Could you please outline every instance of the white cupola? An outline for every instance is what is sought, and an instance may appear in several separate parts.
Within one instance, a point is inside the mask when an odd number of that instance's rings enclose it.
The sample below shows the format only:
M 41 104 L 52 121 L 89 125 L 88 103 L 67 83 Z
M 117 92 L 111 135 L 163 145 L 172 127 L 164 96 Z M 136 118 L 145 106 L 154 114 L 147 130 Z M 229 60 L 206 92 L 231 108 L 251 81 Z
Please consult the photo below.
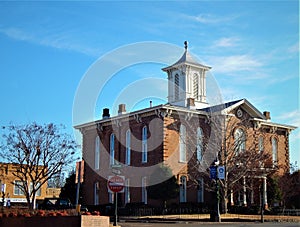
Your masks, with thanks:
M 190 107 L 191 100 L 193 100 L 195 110 L 207 107 L 209 105 L 206 101 L 206 72 L 211 69 L 211 67 L 203 65 L 194 60 L 188 51 L 188 44 L 186 40 L 184 43 L 185 47 L 185 51 L 181 58 L 177 62 L 170 66 L 166 67 L 161 70 L 167 72 L 168 76 L 168 102 L 173 105 L 181 106 L 186 107 Z

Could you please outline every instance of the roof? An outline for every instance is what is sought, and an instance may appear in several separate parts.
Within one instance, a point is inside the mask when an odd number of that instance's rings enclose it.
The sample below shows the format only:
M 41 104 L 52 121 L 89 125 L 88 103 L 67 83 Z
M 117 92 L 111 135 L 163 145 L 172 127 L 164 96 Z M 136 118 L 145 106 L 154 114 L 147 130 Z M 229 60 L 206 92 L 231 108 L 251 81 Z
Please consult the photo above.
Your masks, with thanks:
M 195 67 L 197 67 L 204 68 L 208 70 L 212 68 L 211 67 L 201 64 L 195 60 L 194 59 L 190 54 L 188 50 L 187 49 L 187 45 L 185 48 L 185 51 L 180 59 L 176 62 L 170 66 L 168 66 L 162 69 L 164 71 L 165 71 L 178 66 L 184 64 L 191 65 Z
M 257 121 L 264 125 L 278 127 L 287 129 L 292 130 L 296 129 L 297 127 L 289 125 L 276 123 L 272 122 L 267 119 L 266 118 L 264 114 L 262 113 L 246 99 L 238 99 L 240 100 L 236 100 L 221 104 L 213 106 L 208 107 L 203 109 L 199 109 L 200 111 L 204 111 L 209 113 L 213 113 L 220 112 L 220 114 L 222 114 L 226 115 L 233 111 L 234 109 L 241 108 L 245 110 L 252 118 L 255 121 Z

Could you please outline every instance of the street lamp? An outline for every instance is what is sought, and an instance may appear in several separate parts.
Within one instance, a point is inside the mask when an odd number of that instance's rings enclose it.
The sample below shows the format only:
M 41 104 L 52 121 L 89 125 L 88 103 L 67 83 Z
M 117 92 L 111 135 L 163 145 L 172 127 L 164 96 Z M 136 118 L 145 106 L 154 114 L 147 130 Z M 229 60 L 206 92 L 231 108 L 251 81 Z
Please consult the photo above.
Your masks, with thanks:
M 219 188 L 219 184 L 218 180 L 220 179 L 224 179 L 222 175 L 221 177 L 220 174 L 221 172 L 223 176 L 224 170 L 224 166 L 219 166 L 220 163 L 218 159 L 216 157 L 216 159 L 213 163 L 210 168 L 210 178 L 215 180 L 215 185 L 216 201 L 214 213 L 214 217 L 211 217 L 211 220 L 215 222 L 221 222 L 220 211 L 219 203 L 220 197 Z

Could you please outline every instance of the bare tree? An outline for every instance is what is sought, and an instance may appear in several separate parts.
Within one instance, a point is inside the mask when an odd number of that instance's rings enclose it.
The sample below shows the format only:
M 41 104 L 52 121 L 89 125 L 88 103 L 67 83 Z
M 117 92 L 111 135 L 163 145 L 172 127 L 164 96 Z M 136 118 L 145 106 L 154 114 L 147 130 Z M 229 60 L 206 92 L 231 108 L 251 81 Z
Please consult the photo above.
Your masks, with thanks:
M 225 212 L 227 212 L 227 205 L 230 195 L 229 191 L 233 189 L 240 190 L 246 187 L 250 190 L 251 184 L 245 184 L 245 179 L 249 181 L 253 180 L 254 178 L 263 174 L 271 174 L 276 168 L 272 161 L 270 152 L 262 151 L 259 150 L 257 140 L 250 143 L 247 142 L 247 138 L 253 139 L 254 135 L 248 132 L 250 128 L 253 128 L 253 122 L 246 117 L 238 120 L 233 115 L 224 115 L 218 112 L 208 113 L 206 121 L 208 121 L 210 128 L 209 133 L 203 133 L 203 137 L 201 140 L 201 159 L 199 160 L 197 152 L 199 152 L 199 140 L 197 134 L 197 130 L 194 126 L 195 121 L 183 122 L 189 125 L 187 144 L 191 158 L 189 164 L 189 179 L 193 181 L 197 184 L 199 176 L 209 180 L 209 167 L 213 164 L 214 160 L 218 160 L 221 165 L 225 166 L 225 180 L 219 180 L 220 189 L 223 200 L 222 204 Z M 205 187 L 207 191 L 214 191 L 215 187 L 210 180 L 205 182 Z M 247 137 L 241 132 L 235 131 L 241 127 L 244 129 L 244 133 L 247 133 Z
M 29 208 L 35 208 L 35 198 L 38 191 L 49 179 L 65 170 L 69 165 L 73 164 L 76 158 L 75 152 L 77 147 L 75 141 L 67 134 L 60 131 L 65 128 L 61 125 L 55 125 L 51 123 L 50 124 L 40 125 L 34 122 L 30 124 L 17 126 L 12 124 L 6 127 L 3 127 L 3 144 L 1 145 L 0 156 L 4 162 L 15 164 L 15 170 L 11 173 L 18 179 L 18 183 L 11 182 L 22 191 L 26 197 L 27 203 Z

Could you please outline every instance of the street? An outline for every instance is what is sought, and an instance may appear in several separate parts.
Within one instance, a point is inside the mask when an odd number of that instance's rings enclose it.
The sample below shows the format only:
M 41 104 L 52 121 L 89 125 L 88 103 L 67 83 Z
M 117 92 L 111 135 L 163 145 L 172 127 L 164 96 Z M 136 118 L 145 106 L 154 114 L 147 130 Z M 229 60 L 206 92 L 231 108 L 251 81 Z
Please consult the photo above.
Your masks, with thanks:
M 280 223 L 269 222 L 261 223 L 257 222 L 247 223 L 240 223 L 242 222 L 236 223 L 229 222 L 225 223 L 214 223 L 208 222 L 210 223 L 204 222 L 191 222 L 161 223 L 140 223 L 134 222 L 136 223 L 130 222 L 121 222 L 117 224 L 121 226 L 122 227 L 172 227 L 190 227 L 207 226 L 211 227 L 216 226 L 223 226 L 250 227 L 300 227 L 300 223 L 288 223 L 284 222 Z

